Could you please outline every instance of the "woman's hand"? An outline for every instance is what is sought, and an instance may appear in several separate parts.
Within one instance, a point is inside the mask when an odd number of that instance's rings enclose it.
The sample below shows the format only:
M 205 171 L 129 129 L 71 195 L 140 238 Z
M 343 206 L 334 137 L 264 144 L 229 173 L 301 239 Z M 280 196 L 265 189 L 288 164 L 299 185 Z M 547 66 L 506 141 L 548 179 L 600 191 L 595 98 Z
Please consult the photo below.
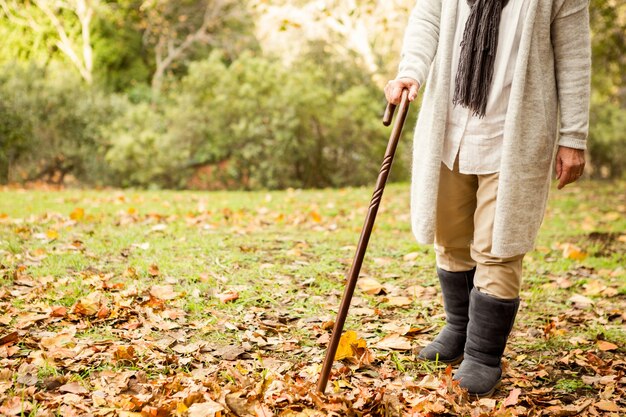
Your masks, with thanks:
M 557 152 L 555 164 L 557 179 L 559 180 L 558 189 L 562 189 L 566 185 L 575 182 L 583 175 L 585 163 L 585 154 L 584 150 L 575 149 L 566 147 L 560 146 Z
M 400 103 L 402 92 L 404 88 L 409 89 L 409 93 L 408 98 L 410 102 L 416 99 L 420 86 L 418 82 L 411 78 L 401 78 L 394 80 L 390 80 L 385 87 L 384 90 L 387 101 L 392 104 L 397 105 Z

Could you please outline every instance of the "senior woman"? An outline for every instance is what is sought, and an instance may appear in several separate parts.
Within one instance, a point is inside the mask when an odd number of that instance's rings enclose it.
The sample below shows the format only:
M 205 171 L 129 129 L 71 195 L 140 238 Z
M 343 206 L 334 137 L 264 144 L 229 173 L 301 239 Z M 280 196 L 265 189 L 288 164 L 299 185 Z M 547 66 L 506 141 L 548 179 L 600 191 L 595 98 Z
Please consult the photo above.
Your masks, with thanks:
M 576 180 L 583 174 L 588 121 L 590 74 L 590 38 L 588 0 L 418 0 L 411 14 L 405 35 L 398 76 L 385 87 L 386 100 L 397 105 L 403 89 L 409 89 L 409 99 L 414 101 L 421 86 L 426 85 L 414 138 L 411 195 L 411 219 L 413 232 L 419 243 L 434 243 L 438 275 L 443 295 L 446 325 L 437 337 L 419 353 L 419 358 L 460 365 L 454 376 L 472 395 L 491 396 L 502 378 L 501 359 L 518 310 L 523 256 L 532 248 L 545 211 L 554 163 L 559 189 Z

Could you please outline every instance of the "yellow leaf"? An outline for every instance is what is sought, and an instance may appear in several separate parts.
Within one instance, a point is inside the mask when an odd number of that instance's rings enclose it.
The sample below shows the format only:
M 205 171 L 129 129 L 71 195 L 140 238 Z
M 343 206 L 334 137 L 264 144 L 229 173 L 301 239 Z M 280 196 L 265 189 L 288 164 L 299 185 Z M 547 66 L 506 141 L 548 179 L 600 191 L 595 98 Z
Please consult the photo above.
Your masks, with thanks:
M 319 213 L 315 211 L 310 212 L 310 214 L 311 219 L 315 222 L 318 223 L 322 222 L 321 221 L 321 217 Z
M 350 330 L 346 332 L 341 336 L 334 360 L 341 360 L 347 358 L 351 358 L 355 356 L 355 349 L 361 348 L 365 348 L 367 345 L 365 339 L 359 339 L 355 331 Z
M 53 229 L 49 229 L 46 233 L 46 236 L 50 239 L 57 239 L 59 236 L 59 234 L 57 230 Z
M 127 214 L 131 215 L 135 215 L 137 212 L 137 210 L 133 207 L 131 207 L 127 209 Z
M 185 402 L 181 401 L 177 403 L 177 412 L 180 416 L 188 410 L 188 407 L 183 403 Z
M 84 209 L 79 207 L 76 207 L 70 214 L 70 219 L 78 221 L 84 218 Z
M 575 260 L 580 261 L 585 260 L 588 255 L 578 247 L 569 243 L 562 246 L 563 250 L 563 257 L 567 259 Z

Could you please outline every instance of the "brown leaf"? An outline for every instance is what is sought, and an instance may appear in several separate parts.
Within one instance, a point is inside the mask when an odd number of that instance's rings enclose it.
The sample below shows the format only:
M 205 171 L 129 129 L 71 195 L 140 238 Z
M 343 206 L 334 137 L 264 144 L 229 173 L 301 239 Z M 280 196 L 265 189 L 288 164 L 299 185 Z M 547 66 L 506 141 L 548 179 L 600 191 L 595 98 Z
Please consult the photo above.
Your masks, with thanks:
M 428 389 L 435 390 L 439 388 L 442 384 L 441 380 L 438 379 L 435 375 L 431 374 L 427 374 L 427 375 L 423 377 L 421 381 L 417 384 L 420 387 Z
M 503 404 L 504 407 L 507 407 L 515 405 L 518 403 L 520 394 L 521 394 L 521 389 L 517 388 L 513 389 L 505 400 Z
M 171 349 L 174 351 L 180 354 L 191 354 L 197 352 L 204 346 L 204 342 L 196 342 L 189 344 L 185 345 L 181 344 L 178 344 Z
M 245 348 L 241 346 L 233 345 L 229 345 L 231 346 L 226 346 L 219 349 L 212 353 L 216 356 L 220 357 L 225 360 L 232 361 L 234 360 L 242 354 L 246 352 Z
M 0 345 L 8 344 L 9 343 L 13 343 L 17 341 L 18 339 L 18 332 L 16 331 L 11 333 L 10 333 L 2 337 L 0 337 Z
M 218 294 L 217 293 L 217 297 L 221 302 L 222 303 L 226 303 L 234 301 L 238 299 L 240 294 L 236 291 L 232 290 L 229 290 L 224 293 Z
M 321 328 L 322 330 L 326 330 L 331 329 L 333 328 L 335 323 L 334 320 L 330 320 L 322 323 Z
M 196 403 L 191 405 L 187 411 L 189 417 L 221 417 L 224 410 L 224 407 L 218 403 L 213 401 L 208 401 L 210 402 Z
M 364 277 L 359 279 L 357 283 L 358 287 L 365 293 L 372 295 L 377 295 L 384 291 L 382 284 L 373 278 Z
M 160 271 L 158 265 L 155 264 L 151 264 L 148 269 L 148 274 L 153 277 L 156 277 L 160 275 Z
M 105 319 L 109 316 L 111 312 L 109 308 L 106 306 L 101 306 L 96 315 L 97 318 L 100 319 Z
M 58 388 L 60 392 L 65 392 L 75 394 L 85 394 L 89 392 L 86 388 L 77 382 L 70 382 Z
M 410 341 L 406 338 L 398 334 L 391 334 L 386 336 L 377 343 L 376 343 L 375 347 L 386 350 L 411 350 L 411 345 Z
M 117 346 L 114 351 L 113 354 L 114 359 L 120 361 L 124 361 L 133 362 L 137 359 L 135 350 L 133 346 Z
M 412 252 L 403 256 L 403 260 L 408 262 L 409 261 L 413 261 L 417 259 L 419 257 L 420 253 L 418 252 Z
M 575 308 L 584 309 L 588 308 L 589 307 L 594 304 L 593 300 L 590 299 L 580 294 L 576 294 L 572 296 L 567 300 L 573 303 Z
M 618 346 L 610 342 L 602 340 L 598 340 L 597 342 L 598 348 L 602 351 L 608 351 L 617 350 Z
M 173 285 L 153 285 L 150 290 L 150 295 L 161 300 L 171 300 L 177 298 L 180 294 L 174 291 Z
M 100 309 L 101 304 L 102 296 L 99 292 L 93 292 L 85 297 L 81 298 L 74 306 L 73 310 L 75 314 L 83 316 L 92 316 L 96 314 Z
M 53 317 L 64 317 L 67 313 L 67 308 L 63 306 L 56 306 L 54 307 L 53 307 L 50 313 L 50 316 Z
M 137 279 L 139 278 L 139 275 L 137 271 L 134 267 L 129 267 L 123 272 L 122 276 L 126 278 Z
M 9 416 L 18 415 L 22 416 L 32 410 L 32 404 L 19 396 L 15 396 L 4 402 L 4 404 L 0 406 L 0 415 L 4 415 Z
M 67 345 L 73 342 L 74 338 L 74 331 L 69 333 L 61 333 L 51 337 L 44 337 L 41 339 L 40 346 L 48 350 L 62 347 Z
M 235 393 L 230 393 L 225 396 L 225 400 L 226 404 L 231 411 L 237 416 L 244 416 L 251 415 L 252 413 L 251 405 L 245 397 L 245 393 L 237 392 Z
M 594 406 L 599 409 L 603 411 L 613 412 L 617 412 L 621 410 L 620 409 L 618 405 L 614 402 L 613 402 L 606 400 L 601 400 L 601 401 L 594 403 Z
M 391 306 L 393 306 L 402 307 L 411 305 L 413 301 L 410 297 L 400 296 L 396 296 L 394 297 L 388 297 L 387 299 L 387 303 Z

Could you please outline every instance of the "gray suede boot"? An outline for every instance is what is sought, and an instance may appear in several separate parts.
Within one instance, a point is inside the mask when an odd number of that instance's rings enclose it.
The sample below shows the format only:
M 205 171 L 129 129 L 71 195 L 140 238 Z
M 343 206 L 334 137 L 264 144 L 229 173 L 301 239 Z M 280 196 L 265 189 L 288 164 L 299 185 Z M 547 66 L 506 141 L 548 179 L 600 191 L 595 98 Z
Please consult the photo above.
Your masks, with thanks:
M 466 338 L 466 331 L 469 318 L 468 313 L 470 292 L 473 287 L 473 281 L 475 269 L 463 272 L 450 272 L 437 268 L 440 283 L 443 296 L 444 308 L 446 316 L 446 324 L 437 337 L 429 345 L 422 349 L 418 356 L 420 359 L 440 362 L 448 364 L 457 364 L 462 360 Z
M 471 395 L 483 397 L 492 395 L 499 384 L 502 376 L 501 359 L 520 304 L 519 298 L 510 300 L 497 299 L 473 289 L 470 296 L 469 319 L 467 330 L 467 340 L 465 346 L 464 359 L 453 378 L 460 381 L 460 386 L 468 390 Z

